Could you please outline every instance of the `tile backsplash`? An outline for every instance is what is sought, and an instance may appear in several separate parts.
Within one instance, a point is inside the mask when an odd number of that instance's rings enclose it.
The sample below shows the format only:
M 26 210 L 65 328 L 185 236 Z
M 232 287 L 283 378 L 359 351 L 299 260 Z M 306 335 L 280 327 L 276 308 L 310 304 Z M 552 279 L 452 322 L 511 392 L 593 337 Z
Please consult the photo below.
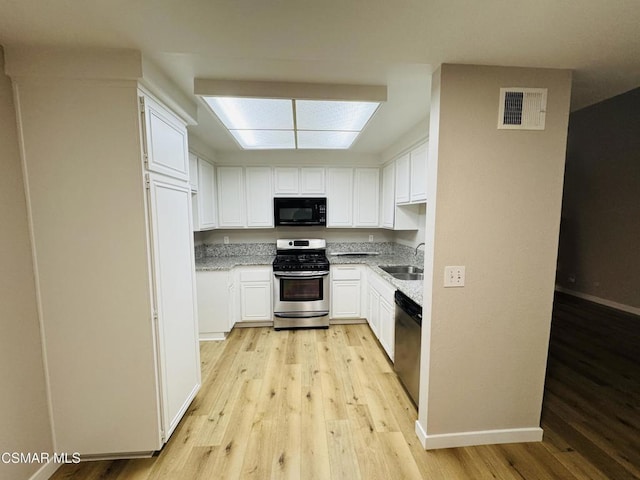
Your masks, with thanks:
M 420 262 L 424 262 L 424 253 L 422 248 L 418 250 L 417 255 L 415 248 L 410 247 L 392 242 L 329 242 L 327 245 L 327 253 L 344 252 L 377 252 L 382 255 L 401 255 Z M 276 249 L 275 243 L 251 243 L 217 244 L 201 244 L 195 246 L 195 255 L 196 259 L 201 259 L 207 257 L 242 256 L 249 255 L 276 255 Z

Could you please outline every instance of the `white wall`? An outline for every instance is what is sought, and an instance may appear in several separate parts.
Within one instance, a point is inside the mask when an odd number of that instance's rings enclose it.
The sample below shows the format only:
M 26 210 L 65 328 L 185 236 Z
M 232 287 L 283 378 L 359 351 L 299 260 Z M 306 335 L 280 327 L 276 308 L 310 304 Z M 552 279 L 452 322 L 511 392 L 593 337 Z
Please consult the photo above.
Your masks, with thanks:
M 429 302 L 424 311 L 419 420 L 426 447 L 444 447 L 475 443 L 534 440 L 542 438 L 539 427 L 553 298 L 571 81 L 570 71 L 452 65 L 444 65 L 434 75 L 433 84 L 428 195 L 435 200 L 427 205 L 426 243 L 434 245 L 425 254 L 425 265 L 432 270 L 431 279 L 425 282 L 424 302 Z M 545 131 L 497 130 L 499 87 L 545 87 L 549 89 Z M 464 288 L 443 288 L 444 267 L 448 265 L 466 265 L 466 284 Z
M 54 78 L 60 72 L 45 52 L 7 49 L 6 71 L 14 81 L 20 133 L 23 141 L 36 268 L 50 390 L 55 446 L 62 451 L 96 455 L 106 452 L 138 452 L 156 449 L 159 443 L 157 380 L 155 366 L 145 198 L 139 133 L 136 55 L 132 55 L 132 69 L 123 68 L 122 79 L 99 80 L 109 57 L 104 58 L 95 52 L 77 56 L 73 50 L 63 57 L 73 71 L 69 78 Z M 86 78 L 94 72 L 97 78 Z
M 26 205 L 16 128 L 16 120 L 10 81 L 4 74 L 0 73 L 0 226 L 0 320 L 0 383 L 2 391 L 0 395 L 0 452 L 53 452 L 52 434 L 49 417 L 41 343 Z M 29 478 L 41 465 L 37 464 L 2 464 L 0 466 L 0 479 L 13 480 Z M 4 53 L 0 46 L 0 72 L 4 71 Z

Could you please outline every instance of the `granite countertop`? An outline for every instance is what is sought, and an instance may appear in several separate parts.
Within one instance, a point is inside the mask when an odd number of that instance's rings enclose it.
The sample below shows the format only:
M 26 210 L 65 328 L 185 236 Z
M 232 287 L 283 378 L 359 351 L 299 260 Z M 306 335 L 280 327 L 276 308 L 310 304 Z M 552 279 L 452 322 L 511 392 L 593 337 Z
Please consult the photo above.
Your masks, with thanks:
M 423 286 L 424 284 L 422 280 L 400 280 L 395 278 L 383 270 L 378 266 L 401 265 L 412 265 L 423 268 L 413 255 L 386 254 L 372 255 L 342 255 L 336 256 L 328 254 L 328 257 L 331 265 L 352 264 L 368 265 L 377 274 L 421 306 L 423 298 Z
M 352 264 L 367 265 L 376 273 L 384 279 L 417 303 L 422 306 L 423 288 L 423 280 L 398 280 L 379 268 L 379 266 L 392 265 L 414 265 L 422 268 L 418 258 L 411 254 L 385 253 L 374 255 L 357 255 L 353 254 L 339 255 L 333 255 L 329 252 L 327 256 L 331 265 Z M 246 252 L 249 254 L 208 256 L 197 257 L 195 263 L 196 271 L 227 271 L 239 266 L 270 266 L 275 258 L 274 254 L 253 254 Z
M 274 255 L 234 255 L 232 256 L 215 256 L 196 258 L 195 265 L 196 271 L 221 271 L 230 270 L 235 267 L 240 266 L 258 266 L 271 265 L 275 257 Z

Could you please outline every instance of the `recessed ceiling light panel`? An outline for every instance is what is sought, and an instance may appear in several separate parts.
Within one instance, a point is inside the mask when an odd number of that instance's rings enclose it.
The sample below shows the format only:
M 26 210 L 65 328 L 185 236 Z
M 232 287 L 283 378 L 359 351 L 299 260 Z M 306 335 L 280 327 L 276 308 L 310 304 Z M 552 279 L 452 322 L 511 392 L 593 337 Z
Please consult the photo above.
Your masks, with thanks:
M 353 131 L 357 132 L 361 131 L 375 112 L 380 103 L 375 102 L 335 101 L 304 100 L 296 100 L 296 122 L 298 130 L 320 130 L 343 131 Z
M 242 98 L 226 97 L 203 97 L 228 130 L 234 129 L 239 130 L 247 129 L 282 130 L 294 130 L 293 120 L 292 101 L 283 99 Z
M 293 130 L 230 130 L 230 132 L 238 142 L 243 149 L 295 149 L 295 136 Z
M 298 149 L 348 149 L 359 135 L 359 132 L 325 131 L 297 131 Z
M 194 91 L 201 96 L 243 149 L 348 149 L 375 113 L 381 102 L 386 100 L 386 86 L 332 85 L 291 83 L 223 81 L 196 79 L 194 83 Z

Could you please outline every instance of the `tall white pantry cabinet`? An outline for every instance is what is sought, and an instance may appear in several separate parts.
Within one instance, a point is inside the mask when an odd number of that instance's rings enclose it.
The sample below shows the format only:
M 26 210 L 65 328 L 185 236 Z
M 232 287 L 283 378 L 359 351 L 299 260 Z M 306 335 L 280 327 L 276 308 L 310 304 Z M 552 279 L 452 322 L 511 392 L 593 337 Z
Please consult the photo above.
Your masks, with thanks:
M 103 63 L 93 70 L 94 57 L 78 55 L 66 58 L 28 53 L 14 56 L 9 52 L 5 69 L 13 81 L 35 267 L 38 301 L 55 452 L 78 452 L 85 457 L 98 456 L 126 457 L 151 454 L 166 442 L 200 387 L 191 206 L 186 128 L 183 121 L 145 91 L 137 83 L 142 74 L 139 56 L 106 52 Z

